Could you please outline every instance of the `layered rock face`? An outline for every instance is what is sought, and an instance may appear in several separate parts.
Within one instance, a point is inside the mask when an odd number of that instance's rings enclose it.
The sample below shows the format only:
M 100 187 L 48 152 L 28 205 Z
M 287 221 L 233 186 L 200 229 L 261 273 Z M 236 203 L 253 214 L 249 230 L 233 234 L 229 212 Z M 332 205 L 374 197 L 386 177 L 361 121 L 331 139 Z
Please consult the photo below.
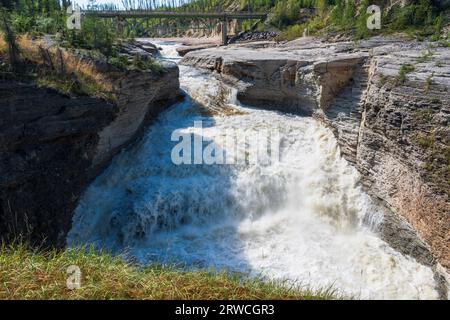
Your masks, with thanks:
M 136 139 L 144 127 L 160 112 L 180 97 L 178 77 L 178 68 L 175 64 L 165 63 L 162 72 L 138 71 L 118 71 L 107 74 L 113 86 L 117 103 L 112 104 L 100 99 L 88 97 L 69 97 L 49 89 L 39 88 L 34 85 L 8 80 L 0 80 L 0 234 L 3 240 L 10 240 L 19 235 L 24 235 L 28 241 L 39 244 L 64 245 L 66 233 L 70 229 L 72 214 L 80 195 L 88 184 L 108 163 L 113 155 Z
M 307 37 L 282 45 L 264 43 L 232 46 L 218 50 L 210 49 L 188 53 L 180 63 L 211 70 L 227 83 L 238 89 L 238 99 L 245 104 L 313 116 L 322 121 L 334 131 L 343 156 L 361 172 L 361 178 L 366 190 L 386 207 L 385 221 L 381 226 L 380 233 L 393 247 L 425 264 L 438 266 L 435 261 L 450 269 L 449 134 L 449 120 L 450 54 L 447 48 L 430 48 L 425 44 L 402 41 L 397 39 L 376 38 L 357 44 L 346 42 L 325 44 Z
M 326 46 L 308 41 L 300 45 L 292 44 L 288 46 L 274 48 L 272 43 L 262 42 L 256 44 L 240 45 L 204 50 L 188 53 L 180 63 L 210 70 L 215 72 L 225 81 L 238 88 L 238 98 L 242 103 L 296 113 L 312 115 L 321 105 L 325 110 L 336 93 L 347 86 L 355 71 L 365 58 L 362 54 L 345 53 L 332 55 L 332 50 Z
M 99 141 L 94 159 L 95 164 L 102 163 L 118 151 L 126 144 L 133 140 L 143 127 L 156 117 L 158 114 L 181 97 L 181 92 L 179 86 L 179 71 L 178 67 L 175 63 L 164 61 L 160 61 L 164 71 L 162 73 L 148 72 L 130 71 L 125 74 L 119 72 L 108 75 L 115 89 L 117 102 L 119 109 L 116 115 L 115 121 L 111 123 L 101 131 L 99 133 Z
M 407 220 L 431 249 L 438 261 L 450 269 L 450 133 L 450 95 L 448 91 L 450 87 L 450 51 L 444 48 L 431 49 L 425 48 L 418 49 L 415 45 L 405 46 L 400 49 L 395 46 L 375 48 L 370 70 L 371 76 L 367 92 L 363 104 L 363 118 L 360 129 L 355 159 L 367 187 L 374 194 L 383 199 L 390 209 Z M 405 72 L 408 68 L 411 72 Z

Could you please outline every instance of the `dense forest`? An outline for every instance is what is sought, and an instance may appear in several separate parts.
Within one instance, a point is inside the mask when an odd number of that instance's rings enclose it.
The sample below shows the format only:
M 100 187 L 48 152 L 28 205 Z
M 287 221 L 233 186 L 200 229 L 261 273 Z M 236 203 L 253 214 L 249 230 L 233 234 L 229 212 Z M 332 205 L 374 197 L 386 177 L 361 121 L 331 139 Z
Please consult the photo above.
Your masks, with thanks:
M 230 10 L 269 12 L 268 21 L 257 26 L 258 30 L 273 28 L 281 31 L 281 39 L 292 39 L 301 36 L 305 31 L 309 34 L 332 33 L 345 33 L 359 39 L 373 35 L 404 31 L 416 37 L 437 40 L 441 37 L 443 27 L 447 21 L 446 9 L 449 1 L 411 0 L 407 1 L 407 5 L 401 6 L 400 1 L 382 0 L 362 0 L 356 1 L 338 0 L 182 0 L 122 0 L 114 5 L 131 10 L 136 9 L 206 11 L 217 11 Z M 121 36 L 114 30 L 112 21 L 93 17 L 85 17 L 81 31 L 68 31 L 66 25 L 66 8 L 70 4 L 70 0 L 0 0 L 0 27 L 6 37 L 10 40 L 16 35 L 26 33 L 36 35 L 53 34 L 70 46 L 100 49 L 109 55 L 116 37 Z M 373 31 L 367 29 L 366 22 L 367 18 L 366 9 L 371 4 L 378 4 L 383 10 L 382 29 Z M 115 6 L 96 6 L 96 0 L 91 0 L 88 8 L 111 9 Z M 158 20 L 146 21 L 146 27 L 170 22 Z M 247 29 L 255 25 L 255 21 L 243 22 L 243 28 Z M 138 36 L 137 31 L 127 32 L 127 36 Z
M 301 36 L 306 28 L 309 33 L 332 32 L 347 32 L 358 38 L 362 38 L 376 34 L 382 34 L 405 31 L 420 38 L 429 37 L 439 38 L 446 17 L 445 13 L 450 8 L 450 1 L 410 0 L 403 7 L 401 1 L 383 0 L 361 0 L 357 1 L 339 0 L 195 0 L 186 6 L 199 10 L 214 10 L 218 8 L 225 8 L 263 12 L 270 12 L 268 24 L 284 31 L 284 35 L 290 39 Z M 382 29 L 378 31 L 369 31 L 366 25 L 367 17 L 366 10 L 372 3 L 382 7 Z

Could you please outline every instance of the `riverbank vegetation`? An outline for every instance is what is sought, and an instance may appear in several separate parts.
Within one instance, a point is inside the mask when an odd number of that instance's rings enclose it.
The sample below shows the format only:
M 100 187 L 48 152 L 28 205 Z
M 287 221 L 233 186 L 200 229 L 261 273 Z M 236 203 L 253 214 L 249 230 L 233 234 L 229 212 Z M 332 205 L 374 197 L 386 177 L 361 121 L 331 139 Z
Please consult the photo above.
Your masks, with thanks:
M 25 245 L 2 245 L 0 249 L 0 299 L 202 299 L 234 299 L 238 300 L 247 299 L 334 299 L 339 297 L 333 289 L 321 290 L 311 290 L 281 282 L 247 278 L 241 275 L 209 270 L 185 271 L 178 267 L 172 266 L 152 265 L 145 267 L 125 262 L 118 257 L 114 257 L 104 252 L 97 252 L 91 249 L 68 249 L 61 251 L 29 250 Z M 69 266 L 77 266 L 80 271 L 80 289 L 68 289 L 67 280 L 71 275 L 75 276 L 74 269 L 67 271 Z M 70 284 L 76 284 L 76 278 L 71 278 Z
M 443 29 L 449 21 L 449 5 L 442 1 L 418 0 L 401 1 L 379 0 L 368 1 L 328 0 L 171 0 L 156 2 L 151 0 L 137 1 L 122 0 L 113 2 L 109 5 L 98 5 L 96 1 L 91 0 L 89 8 L 96 10 L 108 10 L 120 7 L 128 10 L 145 9 L 207 12 L 216 11 L 238 11 L 269 12 L 268 19 L 264 23 L 251 20 L 242 22 L 242 29 L 262 30 L 275 28 L 282 31 L 279 40 L 291 40 L 305 34 L 314 35 L 344 35 L 356 39 L 360 39 L 375 35 L 382 35 L 401 32 L 419 39 L 428 38 L 436 42 L 442 38 Z M 196 25 L 193 21 L 162 19 L 156 20 L 134 19 L 133 28 L 125 24 L 121 31 L 117 30 L 112 19 L 99 19 L 92 15 L 84 16 L 83 27 L 80 31 L 66 30 L 66 8 L 70 4 L 70 0 L 0 0 L 0 5 L 3 9 L 3 16 L 7 13 L 11 30 L 17 34 L 29 33 L 35 36 L 47 34 L 55 35 L 63 46 L 98 50 L 108 56 L 115 56 L 114 44 L 118 37 L 155 36 L 164 31 L 179 34 L 183 32 L 183 25 Z M 366 12 L 368 5 L 377 4 L 382 9 L 381 30 L 369 30 L 366 23 L 369 16 Z M 215 23 L 202 21 L 202 25 L 212 27 Z
M 109 101 L 114 102 L 113 89 L 111 83 L 105 79 L 105 75 L 96 68 L 95 61 L 106 59 L 100 52 L 79 49 L 68 51 L 51 42 L 25 34 L 15 37 L 14 45 L 17 49 L 14 65 L 8 47 L 8 43 L 0 34 L 1 39 L 0 42 L 0 78 L 4 79 L 17 80 L 36 83 L 39 87 L 51 88 L 65 94 L 99 97 Z
M 159 73 L 163 71 L 161 65 L 149 55 L 141 56 L 121 52 L 123 42 L 130 43 L 133 39 L 121 39 L 114 29 L 112 21 L 89 16 L 83 19 L 83 28 L 79 30 L 68 30 L 66 24 L 66 11 L 69 1 L 49 0 L 0 0 L 0 78 L 27 80 L 33 81 L 40 86 L 51 88 L 66 94 L 95 96 L 114 102 L 113 90 L 110 82 L 106 80 L 103 74 L 105 70 L 99 71 L 98 65 L 103 69 L 108 65 L 124 71 L 128 70 L 149 71 Z
M 411 36 L 422 39 L 427 37 L 437 41 L 441 36 L 442 28 L 448 20 L 448 7 L 438 5 L 440 1 L 416 0 L 404 1 L 376 0 L 371 1 L 365 0 L 358 1 L 338 0 L 193 0 L 188 6 L 193 9 L 206 10 L 216 10 L 220 8 L 238 9 L 244 11 L 269 12 L 269 17 L 265 26 L 259 25 L 259 29 L 275 27 L 282 31 L 280 39 L 292 40 L 305 34 L 329 35 L 336 34 L 345 34 L 356 39 L 365 38 L 374 35 L 382 35 L 400 32 L 404 32 Z M 365 12 L 371 4 L 379 5 L 382 10 L 382 26 L 380 30 L 368 30 L 366 22 L 369 15 Z M 251 27 L 250 23 L 244 26 Z

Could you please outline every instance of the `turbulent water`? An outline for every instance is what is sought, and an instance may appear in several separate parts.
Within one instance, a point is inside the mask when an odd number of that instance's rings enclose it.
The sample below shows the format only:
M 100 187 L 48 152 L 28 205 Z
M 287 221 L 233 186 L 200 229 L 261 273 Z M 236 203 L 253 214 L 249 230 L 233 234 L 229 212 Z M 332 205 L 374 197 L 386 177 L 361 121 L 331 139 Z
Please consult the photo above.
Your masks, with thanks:
M 237 105 L 230 90 L 227 112 L 216 112 L 224 107 L 213 104 L 221 91 L 221 83 L 196 69 L 181 66 L 181 84 L 187 95 L 185 101 L 174 106 L 164 113 L 148 131 L 141 143 L 117 156 L 107 170 L 93 182 L 80 201 L 68 239 L 68 244 L 88 243 L 130 256 L 144 263 L 154 262 L 182 263 L 190 267 L 215 267 L 273 279 L 280 279 L 314 288 L 324 288 L 332 286 L 342 293 L 364 298 L 437 298 L 432 270 L 395 251 L 379 238 L 374 230 L 382 214 L 360 187 L 357 172 L 340 156 L 339 149 L 331 132 L 313 119 L 254 109 Z M 249 163 L 234 165 L 174 165 L 171 159 L 171 151 L 178 141 L 171 141 L 172 132 L 176 129 L 211 139 L 226 150 L 220 134 L 231 129 L 245 129 L 250 138 L 268 130 L 278 130 L 280 138 L 280 161 Z M 175 57 L 173 45 L 161 44 L 166 58 Z M 192 103 L 193 98 L 205 102 L 213 113 Z M 203 121 L 203 130 L 194 127 L 194 121 Z

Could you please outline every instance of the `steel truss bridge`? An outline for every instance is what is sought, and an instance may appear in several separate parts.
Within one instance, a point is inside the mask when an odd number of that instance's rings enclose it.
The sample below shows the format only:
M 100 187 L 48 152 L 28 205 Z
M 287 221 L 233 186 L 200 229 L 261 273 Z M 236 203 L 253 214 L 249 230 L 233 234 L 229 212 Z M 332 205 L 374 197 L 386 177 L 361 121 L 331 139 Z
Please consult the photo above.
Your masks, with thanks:
M 118 32 L 122 32 L 125 24 L 139 25 L 138 19 L 187 19 L 191 21 L 193 20 L 212 19 L 220 22 L 221 24 L 222 44 L 226 46 L 228 38 L 228 22 L 231 20 L 265 20 L 267 17 L 267 13 L 239 12 L 192 12 L 170 11 L 140 10 L 107 10 L 103 11 L 99 10 L 84 10 L 83 15 L 94 16 L 98 18 L 113 19 L 115 22 Z M 205 29 L 203 28 L 199 27 L 199 29 Z

